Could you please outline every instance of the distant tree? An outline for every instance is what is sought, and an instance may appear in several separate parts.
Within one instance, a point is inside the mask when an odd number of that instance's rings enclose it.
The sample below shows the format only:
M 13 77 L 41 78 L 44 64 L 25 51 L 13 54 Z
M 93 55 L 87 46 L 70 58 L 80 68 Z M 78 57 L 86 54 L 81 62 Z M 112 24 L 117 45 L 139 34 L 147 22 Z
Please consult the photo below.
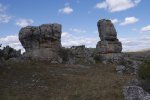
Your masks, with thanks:
M 3 50 L 0 49 L 0 60 L 3 56 Z M 0 47 L 2 47 L 2 44 L 0 44 Z

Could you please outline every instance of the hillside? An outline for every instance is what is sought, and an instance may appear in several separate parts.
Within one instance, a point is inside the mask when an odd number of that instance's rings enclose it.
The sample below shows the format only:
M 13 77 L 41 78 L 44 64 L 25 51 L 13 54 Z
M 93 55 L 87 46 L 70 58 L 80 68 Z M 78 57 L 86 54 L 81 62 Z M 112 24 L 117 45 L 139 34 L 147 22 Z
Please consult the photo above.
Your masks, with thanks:
M 122 89 L 122 87 L 134 76 L 124 75 L 117 75 L 115 69 L 115 65 L 106 65 L 99 63 L 100 64 L 86 65 L 75 65 L 55 64 L 51 64 L 48 62 L 26 62 L 22 63 L 15 63 L 17 64 L 10 63 L 2 65 L 0 67 L 0 100 L 54 100 L 123 100 Z

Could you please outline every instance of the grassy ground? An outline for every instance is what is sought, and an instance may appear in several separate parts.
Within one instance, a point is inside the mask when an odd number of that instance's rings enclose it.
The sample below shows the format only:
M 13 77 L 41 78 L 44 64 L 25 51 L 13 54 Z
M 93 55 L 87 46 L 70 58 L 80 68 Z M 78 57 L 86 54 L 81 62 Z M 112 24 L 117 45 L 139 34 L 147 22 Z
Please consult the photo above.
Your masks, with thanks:
M 132 77 L 127 75 L 121 76 L 116 74 L 114 65 L 105 65 L 101 64 L 89 65 L 59 65 L 51 64 L 47 62 L 41 62 L 35 63 L 37 62 L 31 63 L 25 63 L 9 64 L 2 66 L 0 66 L 0 100 L 123 100 L 122 90 L 122 86 L 126 84 Z

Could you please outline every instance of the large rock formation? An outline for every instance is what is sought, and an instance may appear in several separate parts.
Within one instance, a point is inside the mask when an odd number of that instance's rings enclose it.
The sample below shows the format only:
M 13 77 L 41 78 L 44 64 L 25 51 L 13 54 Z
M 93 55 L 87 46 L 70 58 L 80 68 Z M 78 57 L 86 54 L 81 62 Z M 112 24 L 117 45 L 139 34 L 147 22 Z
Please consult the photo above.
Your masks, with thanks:
M 37 27 L 29 26 L 26 27 L 21 29 L 19 33 L 19 39 L 22 45 L 25 49 L 25 55 L 26 57 L 30 57 L 32 59 L 36 59 L 49 60 L 53 61 L 55 58 L 55 60 L 59 58 L 58 53 L 58 52 L 61 48 L 61 26 L 62 25 L 54 23 L 56 24 L 44 24 L 40 26 Z M 60 58 L 59 61 L 61 62 Z
M 99 20 L 97 24 L 99 33 L 99 38 L 100 36 L 101 41 L 98 42 L 96 47 L 98 52 L 101 53 L 105 54 L 110 53 L 120 53 L 122 50 L 122 46 L 121 42 L 118 41 L 117 37 L 117 33 L 114 26 L 111 22 L 110 20 L 102 19 L 103 20 Z

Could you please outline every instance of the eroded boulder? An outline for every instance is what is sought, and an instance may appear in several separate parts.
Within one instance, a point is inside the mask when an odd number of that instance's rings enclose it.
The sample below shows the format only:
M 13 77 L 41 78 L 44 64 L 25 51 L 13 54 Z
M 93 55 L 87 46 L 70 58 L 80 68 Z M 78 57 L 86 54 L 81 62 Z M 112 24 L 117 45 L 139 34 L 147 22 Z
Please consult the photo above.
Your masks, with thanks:
M 52 60 L 56 59 L 54 60 L 58 59 L 58 62 L 61 61 L 58 53 L 62 46 L 61 45 L 61 27 L 63 27 L 59 24 L 55 23 L 53 24 L 44 24 L 40 26 L 35 27 L 33 26 L 28 26 L 21 29 L 19 33 L 19 39 L 23 47 L 25 48 L 25 52 L 24 56 L 32 59 L 43 60 L 49 60 L 55 62 Z

